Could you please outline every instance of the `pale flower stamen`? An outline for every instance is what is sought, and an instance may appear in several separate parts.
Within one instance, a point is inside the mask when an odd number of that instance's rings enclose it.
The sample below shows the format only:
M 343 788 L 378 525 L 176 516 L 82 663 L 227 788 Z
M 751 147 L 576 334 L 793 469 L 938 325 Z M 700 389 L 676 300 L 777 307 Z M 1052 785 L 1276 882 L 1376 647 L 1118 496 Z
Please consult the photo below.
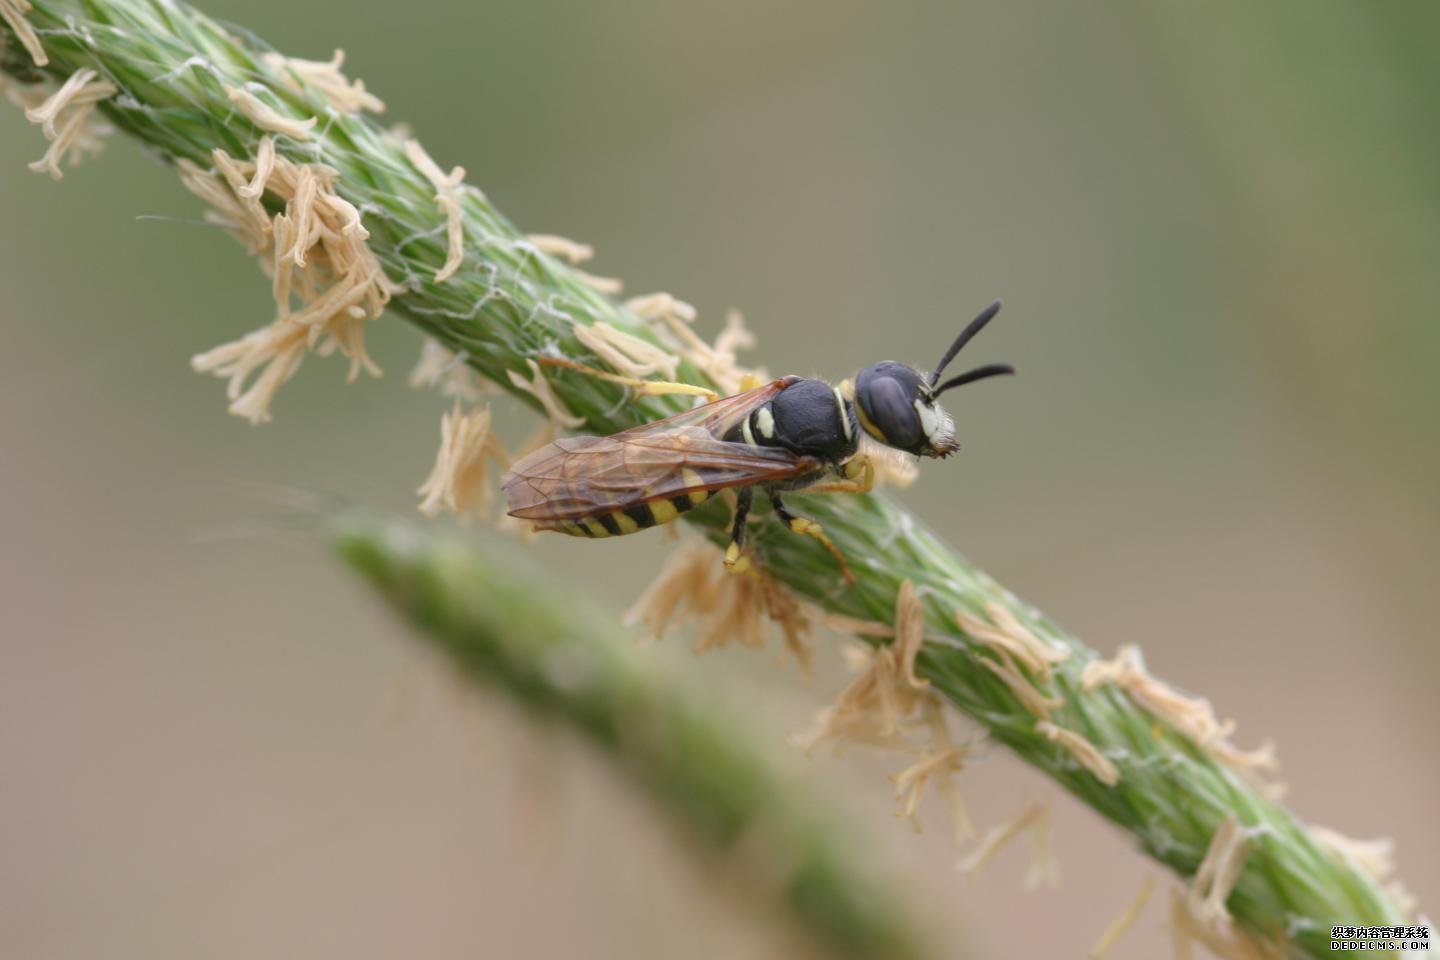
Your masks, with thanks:
M 303 141 L 310 139 L 311 131 L 318 122 L 316 116 L 301 120 L 285 116 L 276 109 L 265 103 L 247 89 L 227 86 L 225 90 L 229 101 L 257 127 L 264 131 L 284 135 L 296 140 Z
M 595 255 L 592 245 L 577 242 L 561 236 L 545 234 L 530 234 L 526 239 L 543 253 L 565 260 L 574 266 L 588 261 Z
M 365 349 L 364 320 L 377 317 L 400 287 L 390 281 L 365 241 L 367 236 L 355 207 L 335 194 L 336 171 L 321 164 L 296 164 L 277 151 L 272 137 L 262 138 L 254 160 L 241 160 L 215 150 L 213 172 L 182 159 L 176 164 L 184 185 L 211 206 L 206 218 L 232 233 L 260 256 L 263 269 L 271 276 L 277 319 L 260 330 L 191 359 L 194 369 L 229 378 L 230 412 L 258 424 L 270 420 L 269 408 L 278 388 L 296 372 L 308 349 L 322 356 L 338 351 L 351 362 L 346 378 L 352 381 L 363 371 L 379 377 L 381 371 Z M 271 218 L 259 198 L 267 192 L 285 202 L 285 210 Z
M 901 805 L 896 815 L 910 821 L 916 830 L 920 829 L 916 813 L 926 783 L 934 782 L 945 801 L 951 820 L 954 840 L 958 847 L 975 834 L 974 826 L 956 780 L 971 749 L 971 745 L 958 746 L 952 742 L 940 703 L 932 696 L 925 700 L 923 706 L 926 727 L 931 735 L 927 750 L 911 766 L 890 777 L 895 787 L 895 798 Z
M 49 144 L 45 154 L 38 160 L 27 165 L 32 171 L 48 173 L 55 181 L 63 178 L 62 163 L 69 155 L 73 164 L 80 155 L 99 153 L 102 137 L 110 131 L 109 126 L 95 120 L 93 114 L 97 104 L 118 92 L 118 88 L 109 81 L 98 79 L 98 74 L 92 69 L 82 68 L 70 76 L 60 88 L 40 103 L 25 109 L 26 118 L 40 127 Z
M 514 370 L 507 371 L 508 376 L 514 386 L 534 397 L 540 404 L 551 421 L 566 429 L 575 429 L 584 425 L 585 419 L 567 412 L 554 394 L 549 383 L 535 360 L 528 358 L 526 362 L 531 372 L 531 377 L 527 378 Z
M 1033 889 L 1044 882 L 1052 886 L 1058 883 L 1058 867 L 1054 861 L 1051 837 L 1051 817 L 1049 805 L 1042 801 L 1033 801 L 1011 818 L 986 832 L 980 839 L 975 850 L 957 865 L 960 872 L 976 876 L 995 856 L 1021 834 L 1028 831 L 1031 838 L 1031 862 L 1025 881 L 1026 889 Z
M 113 95 L 118 89 L 107 81 L 92 83 L 99 76 L 94 69 L 82 68 L 71 75 L 62 85 L 40 105 L 26 110 L 25 115 L 30 122 L 40 126 L 47 139 L 54 140 L 58 135 L 57 124 L 61 115 L 68 107 L 94 103 Z
M 1254 751 L 1243 751 L 1228 740 L 1234 729 L 1234 721 L 1220 722 L 1209 700 L 1185 695 L 1148 672 L 1138 646 L 1124 645 L 1112 661 L 1096 660 L 1086 665 L 1081 675 L 1082 689 L 1092 690 L 1104 684 L 1114 684 L 1123 690 L 1144 709 L 1172 725 L 1176 730 L 1216 758 L 1273 796 L 1283 792 L 1283 784 L 1264 778 L 1277 774 L 1278 764 L 1273 743 L 1267 741 Z
M 1173 889 L 1169 922 L 1173 952 L 1177 960 L 1193 960 L 1195 955 L 1193 944 L 1197 942 L 1204 944 L 1214 955 L 1231 960 L 1284 960 L 1291 955 L 1281 932 L 1264 938 L 1228 921 L 1228 913 L 1224 922 L 1215 922 L 1214 916 L 1208 916 L 1195 896 L 1195 889 L 1193 885 L 1187 890 Z
M 1088 955 L 1088 960 L 1103 960 L 1110 951 L 1134 925 L 1142 913 L 1153 892 L 1156 882 L 1153 874 L 1147 874 L 1139 891 L 1119 915 L 1105 930 Z
M 658 292 L 631 298 L 623 303 L 626 308 L 642 320 L 658 320 L 670 317 L 685 323 L 693 323 L 698 315 L 695 307 L 665 292 Z
M 930 681 L 917 677 L 915 673 L 916 661 L 924 640 L 925 630 L 925 611 L 912 582 L 907 579 L 901 585 L 896 602 L 896 620 L 893 645 L 898 656 L 902 674 L 907 682 L 916 689 L 924 689 L 930 687 Z
M 1386 836 L 1372 840 L 1359 840 L 1322 826 L 1310 825 L 1309 832 L 1317 841 L 1341 862 L 1350 861 L 1377 882 L 1383 883 L 1391 877 L 1394 871 L 1394 841 Z
M 488 475 L 487 462 L 494 459 L 504 466 L 510 460 L 491 431 L 491 414 L 488 407 L 475 408 L 463 414 L 458 400 L 453 410 L 442 415 L 442 441 L 432 470 L 417 492 L 424 498 L 419 506 L 421 512 L 432 518 L 447 510 L 465 522 L 488 513 L 493 497 Z
M 988 602 L 983 606 L 990 622 L 981 619 L 962 609 L 956 612 L 957 623 L 967 635 L 997 650 L 1003 650 L 1043 681 L 1048 682 L 1052 676 L 1052 665 L 1065 661 L 1069 655 L 1069 649 L 1043 642 L 1028 628 L 1021 623 L 1008 608 L 996 602 Z
M 286 57 L 277 53 L 265 53 L 262 58 L 269 67 L 280 75 L 284 84 L 294 92 L 303 92 L 303 86 L 296 78 L 313 87 L 336 109 L 344 113 L 354 114 L 367 110 L 374 113 L 382 113 L 387 108 L 381 100 L 368 92 L 362 80 L 351 81 L 341 70 L 345 59 L 345 52 L 337 48 L 330 61 L 315 61 Z
M 30 55 L 35 65 L 42 67 L 48 64 L 48 56 L 33 26 L 28 22 L 26 15 L 33 7 L 27 0 L 0 0 L 0 17 L 12 30 L 21 44 Z
M 576 268 L 573 273 L 583 282 L 597 292 L 609 296 L 617 296 L 623 292 L 623 281 L 619 278 L 598 276 Z
M 1231 920 L 1226 902 L 1243 869 L 1250 836 L 1240 825 L 1236 816 L 1232 813 L 1216 830 L 1204 856 L 1191 881 L 1190 894 L 1192 912 L 1198 920 L 1216 930 L 1224 930 Z
M 1093 774 L 1099 781 L 1108 786 L 1114 786 L 1120 779 L 1119 771 L 1115 764 L 1087 739 L 1073 731 L 1043 720 L 1037 723 L 1036 730 L 1051 741 L 1060 745 L 1079 763 Z
M 785 650 L 809 673 L 813 652 L 809 637 L 814 619 L 810 608 L 774 580 L 755 570 L 740 575 L 727 572 L 719 561 L 718 552 L 710 545 L 698 542 L 680 549 L 625 615 L 626 624 L 642 623 L 657 640 L 682 621 L 693 618 L 702 628 L 695 650 L 700 653 L 726 646 L 733 642 L 756 648 L 764 646 L 766 621 L 781 629 Z
M 452 352 L 432 337 L 426 337 L 423 342 L 420 356 L 407 381 L 412 389 L 435 388 L 444 396 L 467 402 L 474 402 L 484 394 L 496 392 L 496 385 L 484 379 L 458 355 Z
M 434 199 L 440 212 L 445 215 L 447 226 L 447 258 L 435 276 L 435 282 L 444 282 L 453 277 L 464 261 L 464 235 L 463 212 L 458 195 L 465 177 L 465 169 L 456 165 L 447 175 L 416 139 L 409 139 L 404 142 L 404 149 L 408 159 L 436 190 Z
M 679 359 L 673 355 L 650 343 L 605 322 L 598 322 L 592 325 L 577 324 L 574 328 L 576 338 L 618 372 L 630 377 L 642 379 L 660 373 L 666 381 L 676 380 Z
M 998 677 L 1011 691 L 1026 709 L 1042 720 L 1050 720 L 1050 711 L 1063 705 L 1063 699 L 1058 696 L 1048 697 L 1035 688 L 1026 677 L 1022 675 L 1005 649 L 995 648 L 998 660 L 978 656 L 978 661 Z
M 274 139 L 268 135 L 261 138 L 257 151 L 254 173 L 251 179 L 243 185 L 235 188 L 236 194 L 243 199 L 256 200 L 261 196 L 274 171 L 276 154 Z

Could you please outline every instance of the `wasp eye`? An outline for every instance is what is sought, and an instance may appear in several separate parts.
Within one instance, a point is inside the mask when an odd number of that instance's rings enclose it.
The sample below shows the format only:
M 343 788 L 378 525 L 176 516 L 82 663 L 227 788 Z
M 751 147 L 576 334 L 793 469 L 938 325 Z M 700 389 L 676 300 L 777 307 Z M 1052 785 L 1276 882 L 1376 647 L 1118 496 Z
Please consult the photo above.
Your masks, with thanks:
M 877 438 L 891 446 L 903 449 L 916 448 L 924 438 L 915 406 L 913 394 L 893 377 L 876 377 L 869 382 L 861 398 L 870 419 L 882 435 Z

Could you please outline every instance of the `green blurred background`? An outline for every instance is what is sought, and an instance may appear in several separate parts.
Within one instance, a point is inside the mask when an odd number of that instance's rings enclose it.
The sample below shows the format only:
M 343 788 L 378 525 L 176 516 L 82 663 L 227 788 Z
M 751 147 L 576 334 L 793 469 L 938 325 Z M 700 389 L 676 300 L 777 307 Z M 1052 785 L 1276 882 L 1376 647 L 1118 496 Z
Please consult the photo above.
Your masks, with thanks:
M 352 4 L 208 0 L 207 11 L 247 25 L 290 54 L 324 59 L 334 46 L 444 165 L 458 163 L 520 227 L 596 243 L 595 270 L 694 301 L 712 334 L 727 306 L 747 312 L 769 370 L 840 377 L 882 356 L 930 364 L 960 324 L 995 295 L 1007 306 L 971 359 L 1014 361 L 1022 376 L 954 397 L 962 456 L 928 468 L 904 498 L 963 551 L 1107 654 L 1140 642 L 1153 668 L 1239 718 L 1241 743 L 1276 737 L 1300 815 L 1359 836 L 1391 834 L 1422 908 L 1440 893 L 1435 817 L 1440 541 L 1440 122 L 1440 7 L 1424 0 L 1367 5 L 1349 0 L 953 4 L 566 2 Z M 258 430 L 225 415 L 222 385 L 189 372 L 187 357 L 269 319 L 269 287 L 233 241 L 198 223 L 201 209 L 169 172 L 123 140 L 58 184 L 24 170 L 43 141 L 8 105 L 0 114 L 0 954 L 18 957 L 783 956 L 652 824 L 653 811 L 586 751 L 456 690 L 278 503 L 273 484 L 405 513 L 435 451 L 442 399 L 405 388 L 419 338 L 390 318 L 369 333 L 387 378 L 345 387 L 340 361 L 310 360 Z M 979 884 L 955 876 L 940 817 L 920 840 L 889 820 L 888 758 L 854 753 L 808 766 L 872 834 L 877 868 L 913 902 L 930 930 L 987 957 L 1084 950 L 1151 868 L 1084 808 L 1057 802 L 1062 890 L 1021 895 L 1022 853 L 1007 854 Z M 842 682 L 831 649 L 810 686 L 766 656 L 731 653 L 696 661 L 675 641 L 653 656 L 765 712 L 755 726 L 777 749 Z M 542 557 L 620 611 L 669 550 L 655 533 L 608 544 L 541 541 Z M 961 780 L 983 827 L 1049 785 L 999 752 Z M 1115 955 L 1150 958 L 1163 950 L 1158 907 Z M 501 400 L 508 436 L 528 431 L 526 418 Z

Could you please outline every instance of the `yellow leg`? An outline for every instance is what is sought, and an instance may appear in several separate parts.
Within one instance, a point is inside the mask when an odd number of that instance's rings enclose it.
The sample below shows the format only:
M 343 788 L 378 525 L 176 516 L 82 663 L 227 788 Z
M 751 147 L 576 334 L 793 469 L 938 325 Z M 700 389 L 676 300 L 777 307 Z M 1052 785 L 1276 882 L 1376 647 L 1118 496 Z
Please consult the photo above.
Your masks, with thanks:
M 844 474 L 847 479 L 804 487 L 803 492 L 834 493 L 867 493 L 873 490 L 875 481 L 875 472 L 873 464 L 868 457 L 862 454 L 853 458 L 844 465 Z
M 718 394 L 707 388 L 689 384 L 665 381 L 643 380 L 597 369 L 566 358 L 542 356 L 538 358 L 538 362 L 543 365 L 561 367 L 579 372 L 607 381 L 629 386 L 642 395 L 693 395 L 706 397 L 708 402 L 713 402 L 718 399 Z
M 738 543 L 732 542 L 727 547 L 724 557 L 724 565 L 728 573 L 739 574 L 749 572 L 751 565 L 749 556 Z
M 857 581 L 850 569 L 844 555 L 825 533 L 819 523 L 805 518 L 793 517 L 789 521 L 789 527 L 793 532 L 815 538 L 828 550 L 838 563 L 843 577 L 847 583 L 852 584 Z
M 774 491 L 770 491 L 769 496 L 777 517 L 787 525 L 792 532 L 817 539 L 837 561 L 843 577 L 847 583 L 854 584 L 855 578 L 849 567 L 844 555 L 825 533 L 821 525 L 817 522 L 792 514 Z
M 753 488 L 746 487 L 739 490 L 732 524 L 732 535 L 724 556 L 724 564 L 728 572 L 738 574 L 750 570 L 750 561 L 745 549 L 745 535 L 747 518 L 753 497 Z

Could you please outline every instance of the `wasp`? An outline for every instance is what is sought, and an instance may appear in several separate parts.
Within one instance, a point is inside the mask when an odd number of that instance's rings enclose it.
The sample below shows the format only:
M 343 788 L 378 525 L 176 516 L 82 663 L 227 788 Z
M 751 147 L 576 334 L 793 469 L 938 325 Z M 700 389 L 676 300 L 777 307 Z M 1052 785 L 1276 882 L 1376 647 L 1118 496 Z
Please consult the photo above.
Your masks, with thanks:
M 737 495 L 724 564 L 734 572 L 743 571 L 746 524 L 756 489 L 764 492 L 777 518 L 793 532 L 815 538 L 835 557 L 846 580 L 853 580 L 843 555 L 816 522 L 792 513 L 782 498 L 788 492 L 869 492 L 874 482 L 873 463 L 860 451 L 862 435 L 915 457 L 946 458 L 957 450 L 952 417 L 937 403 L 940 396 L 951 389 L 986 378 L 1015 373 L 1008 364 L 985 364 L 941 382 L 943 371 L 965 345 L 995 317 L 1002 305 L 997 299 L 962 330 L 930 374 L 894 360 L 872 364 L 836 386 L 819 379 L 786 376 L 750 390 L 709 402 L 674 416 L 610 435 L 560 438 L 520 459 L 503 478 L 510 516 L 533 521 L 536 528 L 592 539 L 624 535 L 670 522 L 725 489 L 736 488 Z

